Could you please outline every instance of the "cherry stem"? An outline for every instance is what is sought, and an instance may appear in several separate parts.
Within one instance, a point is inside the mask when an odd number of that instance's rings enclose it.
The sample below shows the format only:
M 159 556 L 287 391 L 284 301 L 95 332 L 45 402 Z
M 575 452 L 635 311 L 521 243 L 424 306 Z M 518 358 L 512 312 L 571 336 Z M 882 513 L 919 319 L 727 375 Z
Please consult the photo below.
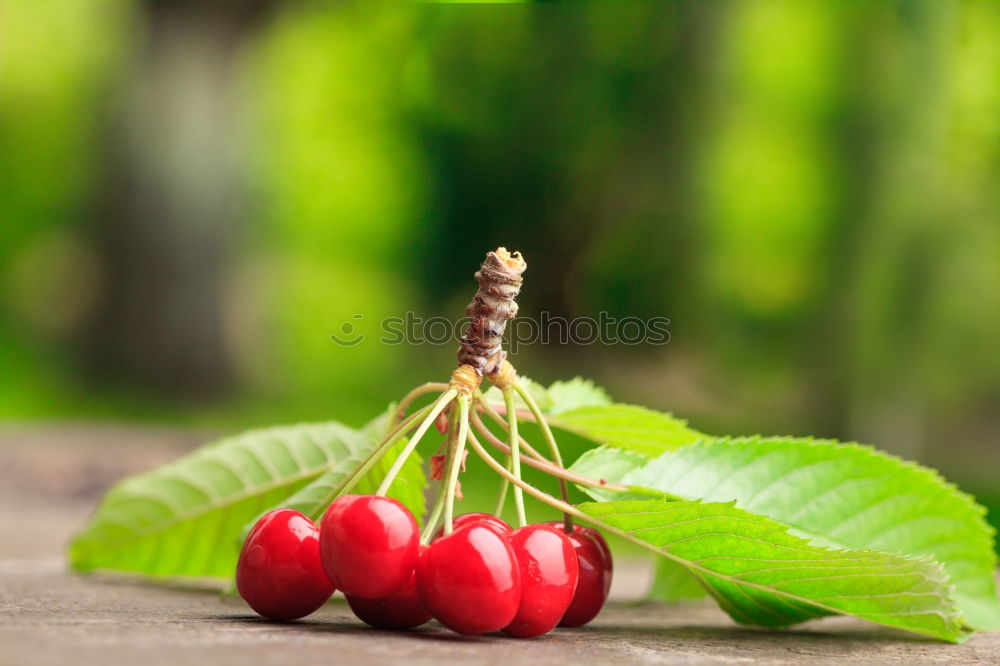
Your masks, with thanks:
M 444 489 L 445 495 L 445 506 L 444 510 L 445 522 L 445 534 L 450 535 L 453 530 L 453 519 L 455 492 L 459 474 L 463 465 L 463 457 L 469 434 L 469 400 L 466 394 L 459 394 L 457 400 L 459 416 L 459 430 L 452 456 L 447 484 Z
M 478 397 L 479 401 L 478 404 L 482 407 L 484 412 L 488 415 L 506 431 L 509 433 L 509 427 L 507 421 L 497 413 L 497 411 L 486 401 L 484 396 L 480 393 Z M 531 456 L 540 461 L 548 462 L 548 459 L 541 454 L 522 437 L 520 437 L 520 442 L 521 446 L 529 456 Z M 534 421 L 530 417 L 528 421 Z M 506 413 L 505 407 L 503 412 Z
M 518 434 L 518 427 L 517 416 L 513 409 L 513 393 L 509 387 L 503 389 L 502 393 L 508 413 L 509 452 L 511 459 L 511 473 L 516 479 L 521 480 L 521 469 L 520 438 Z M 522 489 L 515 485 L 513 491 L 516 514 L 519 527 L 523 527 L 527 524 Z
M 405 447 L 399 454 L 377 490 L 375 495 L 384 496 L 395 479 L 403 466 L 429 428 L 438 416 L 458 393 L 455 389 L 450 389 L 444 393 L 432 404 L 431 409 Z
M 351 491 L 354 487 L 388 451 L 398 440 L 412 429 L 416 423 L 431 410 L 433 406 L 428 406 L 415 413 L 390 431 L 348 479 L 332 491 L 330 495 L 320 504 L 325 508 L 336 497 Z
M 442 393 L 446 391 L 450 388 L 448 384 L 440 382 L 428 382 L 414 388 L 401 399 L 397 406 L 390 424 L 393 425 L 404 416 L 407 409 L 414 400 L 428 393 L 437 392 Z
M 450 455 L 457 432 L 459 414 L 457 410 L 452 410 L 449 417 L 449 425 L 445 442 L 446 462 L 444 476 L 434 505 L 421 534 L 421 544 L 426 545 L 430 540 L 442 517 L 445 504 L 445 480 L 450 474 L 452 459 Z
M 519 409 L 516 410 L 518 417 L 524 420 L 534 423 L 535 419 L 534 415 L 528 410 Z M 495 409 L 498 413 L 506 415 L 507 411 L 506 407 L 498 405 L 492 408 Z M 484 404 L 487 401 L 483 400 Z
M 442 515 L 444 506 L 443 495 L 439 493 L 440 501 L 436 502 L 432 511 L 428 518 L 420 537 L 420 543 L 426 546 L 429 542 L 431 537 L 438 526 Z
M 600 522 L 584 513 L 570 504 L 554 497 L 538 489 L 507 471 L 502 464 L 492 457 L 471 431 L 468 440 L 471 447 L 494 471 L 514 485 L 516 489 L 520 489 L 542 502 L 556 509 L 587 521 L 596 523 Z
M 558 445 L 545 417 L 533 397 L 520 381 L 516 380 L 512 386 L 529 408 L 542 432 L 543 438 L 548 446 L 554 462 L 557 467 L 564 468 Z M 559 482 L 561 499 L 568 504 L 569 500 L 568 484 L 564 478 L 560 478 Z M 572 517 L 568 514 L 564 514 L 564 529 L 566 533 L 573 534 Z M 512 406 L 510 402 L 506 402 L 507 408 L 510 412 Z
M 537 460 L 527 457 L 522 457 L 522 462 L 534 468 L 553 476 L 579 485 L 607 490 L 614 492 L 629 492 L 633 491 L 628 486 L 594 479 L 580 475 L 565 468 L 557 467 L 547 460 Z M 472 412 L 472 427 L 492 445 L 503 453 L 510 455 L 510 447 L 489 430 L 478 415 Z M 507 469 L 511 469 L 508 464 Z
M 510 486 L 509 482 L 506 478 L 502 478 L 499 488 L 497 500 L 493 515 L 501 518 L 506 501 Z M 509 447 L 504 446 L 507 450 L 507 455 L 505 461 L 505 467 L 509 472 L 512 468 L 512 458 Z M 476 420 L 480 425 L 482 422 L 473 408 L 471 412 L 475 422 Z M 474 424 L 474 427 L 480 428 Z

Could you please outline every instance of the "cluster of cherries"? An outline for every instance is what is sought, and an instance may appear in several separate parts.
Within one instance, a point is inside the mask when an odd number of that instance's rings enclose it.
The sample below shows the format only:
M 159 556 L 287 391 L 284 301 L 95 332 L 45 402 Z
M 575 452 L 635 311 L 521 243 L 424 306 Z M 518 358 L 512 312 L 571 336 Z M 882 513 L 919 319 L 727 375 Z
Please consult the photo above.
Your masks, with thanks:
M 457 633 L 469 636 L 498 630 L 516 638 L 543 635 L 557 626 L 577 627 L 596 617 L 607 596 L 612 574 L 612 558 L 606 542 L 596 530 L 575 526 L 569 535 L 560 523 L 532 524 L 516 529 L 490 514 L 470 513 L 455 517 L 450 535 L 439 530 L 429 545 L 421 545 L 417 523 L 408 509 L 390 497 L 346 494 L 333 501 L 318 526 L 298 511 L 283 508 L 266 513 L 249 533 L 237 564 L 236 583 L 240 595 L 259 615 L 279 621 L 301 618 L 320 608 L 337 588 L 343 592 L 355 616 L 373 627 L 388 629 L 410 629 L 434 619 Z

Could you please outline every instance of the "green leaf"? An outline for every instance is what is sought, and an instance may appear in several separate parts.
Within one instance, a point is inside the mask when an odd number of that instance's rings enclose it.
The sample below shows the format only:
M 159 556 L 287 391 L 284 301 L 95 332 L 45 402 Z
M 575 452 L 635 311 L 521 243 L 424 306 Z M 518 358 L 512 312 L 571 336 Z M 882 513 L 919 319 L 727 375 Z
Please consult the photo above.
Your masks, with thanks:
M 604 446 L 588 450 L 571 465 L 570 470 L 582 476 L 617 483 L 623 479 L 632 471 L 645 465 L 650 461 L 648 457 L 623 449 Z M 690 599 L 699 599 L 707 596 L 708 592 L 691 573 L 681 566 L 667 559 L 659 559 L 656 565 L 653 582 L 647 595 L 649 599 L 671 602 Z M 598 501 L 607 501 L 629 499 L 648 499 L 648 494 L 644 497 L 629 495 L 587 486 L 576 485 L 581 491 Z
M 868 550 L 832 550 L 811 544 L 787 531 L 786 527 L 770 519 L 737 508 L 731 503 L 704 503 L 697 501 L 632 500 L 582 504 L 577 508 L 596 519 L 594 523 L 647 548 L 687 568 L 706 586 L 725 611 L 738 622 L 773 627 L 787 626 L 815 618 L 837 614 L 849 615 L 892 627 L 955 642 L 963 640 L 969 635 L 949 595 L 950 587 L 942 566 L 928 558 L 919 559 Z
M 735 500 L 738 506 L 788 525 L 794 533 L 834 548 L 871 548 L 913 556 L 929 556 L 942 563 L 956 589 L 954 596 L 968 623 L 982 629 L 1000 629 L 1000 611 L 995 582 L 996 555 L 993 546 L 993 531 L 985 521 L 985 510 L 934 471 L 876 451 L 868 447 L 825 440 L 755 437 L 701 442 L 670 453 L 622 475 L 622 459 L 596 451 L 587 462 L 592 473 L 600 474 L 614 482 L 647 486 L 687 498 L 711 501 Z
M 688 569 L 674 561 L 664 558 L 658 558 L 656 562 L 653 582 L 647 595 L 647 599 L 668 602 L 677 602 L 703 599 L 709 595 L 708 591 Z
M 155 470 L 124 480 L 110 490 L 87 526 L 75 537 L 68 548 L 71 566 L 79 570 L 107 569 L 136 572 L 157 576 L 196 576 L 219 577 L 232 575 L 239 549 L 238 537 L 245 523 L 294 494 L 326 471 L 356 469 L 358 462 L 375 447 L 371 436 L 334 422 L 276 427 L 251 431 L 212 443 Z
M 340 489 L 374 447 L 389 431 L 390 419 L 395 410 L 394 404 L 388 411 L 365 426 L 361 433 L 371 445 L 358 450 L 358 455 L 349 457 L 343 465 L 339 465 L 322 474 L 306 486 L 274 507 L 268 508 L 291 508 L 299 511 L 315 521 L 319 520 Z M 419 523 L 425 511 L 424 489 L 426 481 L 421 458 L 415 451 L 403 466 L 387 494 L 409 508 Z M 394 461 L 409 440 L 403 438 L 390 450 L 351 491 L 358 494 L 374 494 Z M 248 532 L 259 516 L 255 516 L 244 528 L 244 533 Z
M 601 444 L 627 449 L 648 456 L 654 456 L 705 437 L 705 435 L 687 427 L 686 422 L 668 414 L 633 405 L 612 403 L 607 393 L 591 381 L 578 377 L 568 381 L 557 381 L 547 388 L 523 376 L 518 379 L 524 384 L 542 411 L 549 416 L 550 424 Z M 502 393 L 492 386 L 483 394 L 486 401 L 498 408 L 504 408 Z M 515 395 L 515 404 L 518 409 L 528 409 L 520 397 Z
M 649 459 L 644 456 L 627 450 L 603 446 L 586 451 L 570 466 L 570 470 L 577 474 L 593 479 L 613 482 L 617 482 L 633 470 L 648 463 Z M 577 486 L 584 492 L 599 501 L 605 501 L 619 499 L 626 499 L 622 494 L 597 488 Z
M 604 389 L 598 386 L 591 380 L 578 377 L 567 381 L 556 381 L 547 389 L 551 400 L 551 406 L 546 413 L 555 415 L 585 407 L 611 405 L 612 401 Z
M 633 472 L 642 468 L 650 463 L 650 457 L 623 449 L 607 446 L 601 446 L 587 451 L 572 464 L 569 469 L 574 472 L 590 478 L 600 478 L 612 483 L 620 483 Z M 580 490 L 589 495 L 594 499 L 600 501 L 609 496 L 606 492 L 579 485 Z
M 543 412 L 547 413 L 553 406 L 552 398 L 547 388 L 525 376 L 518 375 L 518 381 L 524 386 Z M 490 386 L 483 394 L 484 399 L 495 407 L 504 408 L 505 404 L 503 397 L 502 392 L 494 386 Z M 514 395 L 514 404 L 517 409 L 528 409 L 526 404 L 516 392 Z
M 647 456 L 655 456 L 707 437 L 688 427 L 686 422 L 671 415 L 637 406 L 617 403 L 615 404 L 586 406 L 553 415 L 550 424 L 605 445 L 626 449 Z
M 558 414 L 583 407 L 608 405 L 612 403 L 606 392 L 592 381 L 579 377 L 566 381 L 556 381 L 547 388 L 540 384 L 524 376 L 518 376 L 519 381 L 525 386 L 544 414 Z M 496 407 L 504 407 L 503 395 L 496 387 L 491 387 L 484 392 L 484 399 Z M 527 409 L 527 406 L 519 396 L 515 394 L 514 401 L 518 409 Z

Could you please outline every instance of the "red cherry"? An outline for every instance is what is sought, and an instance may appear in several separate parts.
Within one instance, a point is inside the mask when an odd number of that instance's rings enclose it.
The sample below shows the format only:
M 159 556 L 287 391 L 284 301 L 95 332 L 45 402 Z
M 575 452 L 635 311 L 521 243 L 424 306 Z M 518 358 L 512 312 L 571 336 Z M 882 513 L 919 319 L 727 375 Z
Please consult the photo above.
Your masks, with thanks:
M 504 521 L 498 517 L 485 513 L 465 513 L 453 518 L 453 530 L 456 531 L 461 528 L 473 524 L 480 524 L 491 529 L 501 535 L 510 532 L 512 528 Z M 434 541 L 444 535 L 444 528 L 443 526 L 437 530 L 434 536 Z
M 371 626 L 378 628 L 399 630 L 410 629 L 428 622 L 432 617 L 419 594 L 416 584 L 416 571 L 404 586 L 388 597 L 381 599 L 366 599 L 349 595 L 346 596 L 349 606 L 358 618 Z M 421 554 L 427 547 L 421 546 Z
M 522 597 L 518 612 L 514 619 L 503 631 L 509 635 L 522 638 L 542 635 L 552 630 L 562 618 L 574 598 L 579 572 L 579 567 L 574 547 L 567 535 L 558 528 L 545 524 L 523 526 L 507 535 L 517 560 L 521 578 Z
M 300 512 L 289 509 L 277 509 L 267 513 L 259 519 L 250 532 L 243 546 L 236 568 L 236 586 L 240 595 L 254 611 L 267 618 L 277 620 L 292 620 L 306 616 L 318 609 L 330 598 L 334 589 L 321 564 L 319 530 L 315 524 Z
M 418 554 L 419 536 L 416 521 L 408 509 L 396 500 L 387 497 L 360 495 L 345 495 L 335 499 L 323 516 L 320 527 L 320 552 L 324 568 L 345 594 L 370 599 L 382 599 L 390 596 L 405 585 L 412 575 Z
M 613 570 L 613 563 L 610 549 L 600 532 L 594 529 L 575 525 L 573 534 L 567 535 L 575 550 L 579 566 L 579 578 L 574 598 L 559 624 L 562 627 L 576 627 L 584 625 L 593 619 L 601 609 L 607 598 L 611 583 Z M 562 521 L 550 523 L 562 530 Z
M 519 573 L 511 546 L 506 539 L 489 527 L 479 524 L 472 524 L 432 542 L 417 564 L 417 585 L 424 602 L 435 618 L 445 626 L 459 634 L 472 635 L 502 629 L 513 620 L 520 604 L 521 590 Z

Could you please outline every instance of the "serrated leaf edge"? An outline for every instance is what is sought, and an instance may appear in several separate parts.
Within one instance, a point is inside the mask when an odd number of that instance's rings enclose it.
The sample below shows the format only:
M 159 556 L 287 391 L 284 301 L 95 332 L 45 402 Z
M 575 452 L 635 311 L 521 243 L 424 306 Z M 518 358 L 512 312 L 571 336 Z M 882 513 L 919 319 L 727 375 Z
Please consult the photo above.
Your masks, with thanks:
M 693 572 L 723 608 L 731 608 L 730 604 L 720 601 L 720 596 L 702 579 L 705 575 L 725 580 L 738 588 L 742 585 L 797 602 L 817 607 L 835 615 L 849 616 L 882 624 L 875 620 L 771 587 L 738 579 L 734 576 L 713 571 L 694 562 L 677 556 L 662 548 L 633 536 L 631 531 L 618 528 L 602 521 L 600 517 L 588 515 L 606 529 L 629 541 L 667 558 Z M 943 567 L 937 560 L 928 556 L 910 556 L 871 549 L 837 549 L 813 544 L 808 540 L 789 532 L 789 527 L 773 519 L 740 509 L 735 502 L 705 502 L 701 500 L 686 500 L 688 502 L 705 506 L 722 505 L 739 512 L 765 519 L 775 524 L 780 531 L 792 538 L 819 550 L 834 553 L 869 553 L 873 555 L 885 555 L 928 565 L 936 574 L 933 578 L 920 571 L 920 576 L 932 583 L 943 584 L 951 602 L 943 611 L 927 611 L 913 614 L 937 615 L 947 624 L 953 621 L 963 630 L 971 634 L 972 628 L 965 623 L 953 599 L 954 586 L 947 582 L 948 576 Z M 884 626 L 938 638 L 943 636 L 926 631 L 889 625 Z M 579 504 L 577 508 L 586 513 L 585 507 L 589 505 L 598 506 L 610 504 L 596 501 Z M 880 613 L 871 615 L 891 617 L 910 615 L 903 613 Z M 961 635 L 954 638 L 948 636 L 945 640 L 959 642 L 964 639 Z M 750 620 L 744 623 L 758 625 L 759 623 Z M 647 513 L 652 514 L 658 512 L 634 512 L 634 514 Z M 662 502 L 666 506 L 671 502 Z M 769 542 L 757 539 L 763 543 Z

